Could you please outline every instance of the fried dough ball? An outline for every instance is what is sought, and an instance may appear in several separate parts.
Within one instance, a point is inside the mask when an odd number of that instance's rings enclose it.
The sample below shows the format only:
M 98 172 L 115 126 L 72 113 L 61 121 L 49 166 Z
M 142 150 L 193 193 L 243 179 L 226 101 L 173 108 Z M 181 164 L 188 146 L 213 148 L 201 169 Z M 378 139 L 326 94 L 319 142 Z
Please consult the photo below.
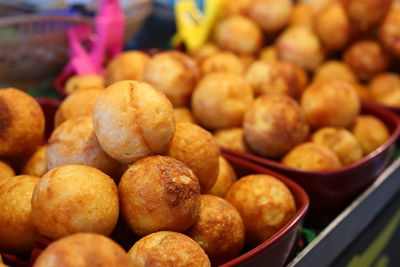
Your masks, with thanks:
M 78 233 L 63 238 L 52 243 L 39 255 L 33 266 L 36 267 L 54 267 L 58 266 L 71 267 L 110 266 L 108 267 L 114 266 L 115 267 L 120 266 L 133 267 L 133 261 L 120 246 L 109 238 L 105 236 L 93 233 Z
M 239 76 L 228 73 L 214 73 L 206 76 L 201 80 L 194 90 L 192 98 L 192 110 L 195 117 L 198 122 L 205 127 L 211 129 L 234 127 L 241 126 L 243 121 L 244 114 L 253 101 L 253 92 L 250 86 Z
M 73 164 L 90 166 L 100 170 L 114 178 L 119 171 L 120 167 L 119 162 L 112 158 L 102 149 L 96 136 L 93 127 L 92 118 L 89 116 L 80 116 L 75 118 L 67 120 L 54 130 L 49 140 L 49 145 L 47 149 L 46 156 L 47 168 L 50 170 L 60 166 Z
M 293 196 L 284 183 L 270 175 L 259 174 L 257 175 L 249 175 L 241 178 L 231 187 L 227 194 L 226 199 L 229 202 L 238 210 L 243 220 L 245 227 L 245 231 L 246 243 L 252 246 L 255 246 L 265 241 L 282 228 L 294 215 L 296 211 L 296 206 Z
M 166 266 L 185 267 L 191 266 L 206 267 L 211 267 L 210 262 L 204 251 L 195 241 L 183 234 L 174 232 L 164 231 L 160 231 L 144 237 L 134 244 L 134 246 L 128 251 L 128 255 L 134 260 L 134 266 L 141 267 L 162 267 Z
M 188 123 L 177 123 L 175 134 L 171 143 L 166 153 L 166 155 L 181 161 L 187 165 L 193 172 L 196 176 L 200 184 L 201 192 L 205 193 L 209 191 L 217 179 L 219 170 L 219 164 L 218 159 L 220 155 L 220 151 L 218 146 L 211 133 L 200 127 L 194 124 Z
M 313 29 L 314 27 L 314 19 L 315 13 L 316 13 L 311 5 L 304 3 L 299 3 L 294 6 L 289 23 L 289 27 L 292 26 L 300 26 L 307 27 Z
M 397 4 L 392 7 L 384 20 L 380 26 L 379 30 L 379 34 L 380 40 L 383 45 L 390 54 L 396 57 L 400 57 L 400 42 L 398 42 L 400 35 L 400 27 L 397 26 L 400 24 L 400 5 Z
M 344 166 L 352 163 L 362 158 L 363 154 L 362 148 L 360 144 L 356 138 L 351 132 L 344 128 L 324 127 L 316 131 L 311 137 L 311 141 L 318 144 L 323 145 L 329 148 L 335 152 L 338 156 L 341 162 Z
M 289 61 L 294 63 L 300 66 L 309 71 L 313 70 L 323 61 L 324 57 L 324 53 L 320 42 L 318 38 L 314 32 L 310 29 L 306 27 L 299 26 L 295 27 L 290 27 L 285 30 L 278 38 L 276 44 L 277 53 L 280 60 Z
M 389 10 L 393 0 L 344 0 L 343 3 L 348 16 L 352 21 L 354 23 L 362 30 L 366 30 L 375 25 L 379 24 L 383 19 Z
M 5 162 L 0 160 L 0 183 L 7 178 L 10 178 L 15 176 L 15 173 L 12 167 L 10 166 Z
M 341 61 L 333 60 L 329 60 L 320 65 L 315 71 L 313 79 L 314 83 L 316 81 L 334 79 L 342 80 L 350 83 L 354 83 L 357 82 L 357 78 L 351 69 L 345 64 Z
M 227 129 L 222 129 L 218 130 L 214 133 L 214 137 L 219 146 L 227 148 L 233 150 L 241 152 L 248 152 L 249 150 L 247 146 L 244 141 L 244 136 L 243 129 L 241 128 L 225 128 Z
M 389 58 L 383 50 L 383 49 L 379 43 L 373 40 L 362 40 L 356 42 L 349 47 L 344 53 L 344 61 L 353 71 L 359 78 L 365 80 L 370 78 L 379 73 L 384 72 L 387 68 L 389 64 Z
M 325 8 L 331 3 L 338 1 L 336 0 L 299 0 L 297 5 L 302 4 L 306 4 L 310 6 L 314 11 L 316 13 L 320 12 L 321 11 Z
M 285 155 L 285 156 L 282 160 L 282 164 L 288 166 L 305 170 L 329 170 L 336 169 L 342 167 L 342 165 L 338 156 L 335 152 L 326 146 L 320 144 L 308 142 L 299 145 L 295 147 Z
M 245 78 L 246 82 L 251 86 L 254 91 L 255 95 L 266 94 L 284 94 L 296 99 L 300 98 L 305 86 L 299 75 L 299 72 L 304 72 L 301 68 L 294 64 L 289 62 L 279 61 L 265 62 L 267 61 L 257 61 L 252 64 L 246 73 Z M 304 74 L 305 78 L 306 74 Z
M 197 63 L 200 64 L 207 58 L 212 55 L 216 54 L 221 51 L 220 50 L 215 44 L 211 43 L 206 43 L 198 49 L 192 53 L 192 56 Z
M 251 4 L 252 0 L 229 0 L 227 1 L 226 2 L 226 8 L 225 13 L 227 17 L 235 15 L 244 15 L 248 13 L 248 10 Z
M 209 194 L 215 195 L 223 198 L 226 194 L 234 182 L 236 182 L 237 178 L 236 174 L 232 167 L 227 160 L 225 160 L 221 155 L 219 158 L 219 171 L 217 179 L 212 188 L 210 189 Z
M 168 98 L 174 106 L 185 106 L 189 104 L 191 94 L 199 78 L 199 71 L 196 62 L 186 54 L 176 51 L 170 51 L 157 54 L 150 60 L 144 74 L 144 80 L 163 92 Z
M 315 16 L 315 30 L 322 43 L 327 50 L 333 51 L 337 51 L 343 49 L 347 45 L 351 38 L 353 33 L 352 25 L 346 14 L 345 10 L 341 2 L 333 2 Z
M 78 232 L 94 232 L 106 235 L 110 234 L 114 228 L 117 222 L 119 211 L 118 191 L 114 182 L 110 177 L 98 170 L 92 167 L 79 165 L 65 165 L 49 171 L 42 177 L 35 187 L 32 197 L 32 216 L 33 222 L 40 235 L 48 237 L 52 239 L 57 239 Z
M 371 80 L 369 85 L 371 97 L 374 101 L 384 105 L 396 107 L 400 107 L 400 76 L 395 73 L 383 73 L 376 76 Z
M 273 158 L 279 158 L 296 145 L 304 141 L 307 137 L 309 133 L 309 129 L 304 112 L 300 107 L 295 100 L 283 95 L 263 95 L 255 100 L 246 113 L 244 123 L 244 137 L 246 142 L 253 151 L 261 156 Z
M 339 127 L 343 127 L 345 128 L 351 125 L 360 111 L 360 100 L 357 94 L 356 90 L 352 84 L 338 80 L 322 80 L 314 83 L 307 87 L 303 95 L 301 101 L 301 105 L 305 113 L 307 120 L 311 127 L 316 128 L 320 128 L 326 126 Z
M 45 125 L 45 120 L 43 112 L 40 106 L 33 97 L 20 90 L 12 88 L 0 89 L 0 156 L 14 156 L 22 154 L 27 154 L 33 151 L 36 147 L 40 145 L 43 140 Z
M 97 100 L 93 110 L 93 124 L 96 135 L 101 146 L 109 155 L 122 163 L 131 163 L 141 158 L 154 154 L 162 153 L 166 148 L 172 139 L 175 130 L 175 126 L 173 109 L 171 104 L 163 93 L 147 83 L 132 81 L 120 81 L 110 86 L 101 93 Z
M 270 46 L 268 46 L 262 49 L 259 55 L 259 59 L 265 61 L 274 61 L 278 59 L 276 47 L 272 45 Z
M 390 136 L 390 132 L 386 126 L 381 120 L 376 117 L 369 115 L 361 115 L 356 118 L 355 123 L 352 128 L 353 133 L 360 143 L 362 147 L 364 154 L 366 155 L 372 152 L 382 145 Z
M 66 94 L 70 94 L 75 91 L 80 90 L 78 89 L 93 88 L 104 89 L 105 87 L 105 81 L 103 77 L 99 75 L 93 74 L 89 74 L 91 75 L 75 75 L 69 78 L 66 82 L 65 86 L 65 90 Z
M 127 80 L 132 80 L 143 81 L 144 75 L 145 70 L 150 60 L 150 56 L 144 52 L 131 50 L 133 51 L 126 51 L 118 55 L 109 62 L 106 69 L 105 77 L 107 86 L 118 81 Z
M 22 174 L 30 175 L 40 177 L 46 173 L 47 172 L 46 153 L 48 145 L 42 145 L 31 156 L 25 164 L 22 170 Z
M 174 108 L 174 118 L 176 123 L 184 122 L 195 123 L 195 121 L 194 117 L 192 113 L 188 108 L 184 107 L 177 107 L 179 108 Z
M 248 15 L 258 23 L 265 32 L 270 33 L 275 33 L 282 29 L 288 24 L 293 8 L 293 4 L 291 0 L 278 0 L 280 1 L 272 0 L 253 0 L 250 5 L 248 9 Z
M 213 195 L 201 195 L 201 201 L 200 210 L 195 222 L 189 229 L 186 234 L 197 242 L 205 251 L 213 265 L 220 265 L 238 256 L 243 247 L 245 239 L 245 231 L 242 219 L 238 211 L 228 202 L 224 199 Z
M 244 72 L 244 67 L 239 57 L 234 54 L 230 52 L 218 52 L 208 57 L 202 62 L 200 66 L 201 72 L 203 76 L 209 74 L 217 72 L 227 72 L 231 73 L 235 75 L 242 75 Z
M 140 236 L 147 235 L 160 230 L 183 231 L 187 230 L 193 223 L 198 213 L 200 205 L 200 187 L 199 182 L 191 169 L 182 162 L 169 157 L 161 156 L 151 156 L 138 161 L 129 167 L 122 177 L 118 187 L 122 214 L 127 224 L 134 233 Z
M 20 175 L 7 180 L 0 184 L 0 251 L 12 253 L 29 255 L 29 254 L 33 248 L 35 239 L 37 237 L 37 233 L 31 219 L 32 215 L 31 203 L 32 193 L 36 184 L 39 182 L 40 178 L 34 176 Z
M 238 15 L 233 16 L 229 17 L 222 20 L 216 24 L 214 32 L 214 38 L 217 45 L 222 49 L 231 51 L 237 53 L 247 53 L 251 54 L 259 51 L 263 44 L 263 33 L 260 27 L 252 20 L 244 16 Z

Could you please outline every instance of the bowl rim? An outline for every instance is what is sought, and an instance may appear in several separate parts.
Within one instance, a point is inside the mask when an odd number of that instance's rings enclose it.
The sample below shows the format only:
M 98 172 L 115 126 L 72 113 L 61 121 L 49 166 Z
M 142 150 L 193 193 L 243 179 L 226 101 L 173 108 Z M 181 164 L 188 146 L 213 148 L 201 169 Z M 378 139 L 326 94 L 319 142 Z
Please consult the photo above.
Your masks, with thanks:
M 299 184 L 285 176 L 267 168 L 256 164 L 222 151 L 222 156 L 230 162 L 243 166 L 247 167 L 251 169 L 256 173 L 270 175 L 275 177 L 281 181 L 287 186 L 298 201 L 298 207 L 296 212 L 294 215 L 282 228 L 269 238 L 254 248 L 239 256 L 221 265 L 223 267 L 234 266 L 243 262 L 259 254 L 268 248 L 272 246 L 278 242 L 285 237 L 287 233 L 297 226 L 304 218 L 309 208 L 310 203 L 309 198 L 306 192 Z
M 272 167 L 281 170 L 299 174 L 300 175 L 313 175 L 320 176 L 320 178 L 336 175 L 356 169 L 365 164 L 373 160 L 386 151 L 396 142 L 400 135 L 400 118 L 391 111 L 377 104 L 369 102 L 362 101 L 362 109 L 366 109 L 370 113 L 380 119 L 383 117 L 393 122 L 395 127 L 390 136 L 383 144 L 372 152 L 365 156 L 363 158 L 348 165 L 340 168 L 329 170 L 305 170 L 284 165 L 278 161 L 276 161 L 252 154 L 233 150 L 223 147 L 220 149 L 225 153 L 237 156 L 257 163 L 267 167 Z

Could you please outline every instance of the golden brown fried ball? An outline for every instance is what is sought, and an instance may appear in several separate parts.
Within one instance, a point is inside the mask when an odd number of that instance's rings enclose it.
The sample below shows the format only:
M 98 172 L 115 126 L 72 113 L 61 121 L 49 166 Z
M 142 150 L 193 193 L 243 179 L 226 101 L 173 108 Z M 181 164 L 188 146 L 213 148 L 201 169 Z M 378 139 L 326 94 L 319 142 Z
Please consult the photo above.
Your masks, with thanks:
M 321 44 L 318 38 L 314 32 L 310 29 L 306 27 L 299 26 L 295 27 L 290 27 L 285 30 L 278 38 L 276 44 L 277 53 L 280 60 L 289 61 L 294 63 L 300 66 L 309 71 L 313 70 L 323 61 L 324 57 L 324 52 Z
M 93 127 L 92 118 L 89 116 L 80 116 L 78 117 L 67 120 L 54 130 L 49 140 L 49 145 L 47 149 L 46 156 L 47 168 L 50 170 L 60 166 L 73 164 L 90 166 L 100 170 L 114 178 L 119 172 L 120 166 L 119 162 L 112 158 L 102 149 L 96 136 Z
M 273 44 L 262 49 L 260 53 L 259 54 L 259 59 L 265 61 L 274 61 L 278 59 L 277 51 L 275 46 Z
M 352 24 L 347 16 L 344 8 L 341 2 L 333 2 L 315 16 L 315 30 L 322 43 L 327 50 L 333 51 L 337 51 L 343 49 L 349 42 L 353 34 Z
M 118 187 L 122 214 L 127 224 L 134 233 L 140 236 L 147 235 L 160 230 L 183 231 L 187 230 L 194 222 L 199 210 L 200 204 L 200 187 L 199 182 L 191 169 L 182 162 L 172 158 L 163 156 L 151 156 L 138 161 L 129 167 L 122 177 Z
M 43 112 L 40 106 L 33 97 L 20 90 L 12 88 L 0 89 L 0 156 L 13 156 L 21 154 L 28 154 L 42 143 L 45 127 L 45 120 Z
M 228 72 L 238 76 L 244 74 L 244 67 L 239 57 L 234 54 L 230 52 L 218 52 L 208 57 L 202 62 L 200 66 L 201 72 L 203 76 L 209 74 L 217 72 Z
M 31 199 L 34 188 L 40 179 L 39 177 L 24 175 L 19 175 L 5 181 L 6 182 L 0 184 L 0 250 L 4 252 L 29 255 L 29 254 L 33 248 L 35 239 L 37 237 L 37 233 L 33 224 L 32 219 Z
M 320 65 L 315 71 L 313 78 L 313 81 L 317 81 L 330 79 L 334 79 L 341 80 L 351 83 L 355 83 L 357 82 L 357 78 L 351 69 L 345 64 L 341 61 L 333 60 L 329 60 Z
M 294 6 L 293 11 L 290 18 L 289 25 L 290 26 L 300 26 L 307 27 L 313 29 L 314 27 L 314 21 L 315 13 L 316 13 L 311 5 L 304 3 L 299 3 Z
M 184 122 L 195 123 L 195 119 L 192 113 L 189 108 L 183 107 L 176 107 L 178 108 L 174 108 L 174 114 L 175 122 L 177 123 Z
M 236 173 L 235 172 L 232 167 L 227 160 L 225 160 L 221 155 L 219 158 L 219 171 L 217 179 L 213 186 L 208 193 L 214 195 L 224 198 L 227 193 L 229 189 L 237 179 Z
M 262 46 L 264 40 L 263 33 L 260 27 L 254 21 L 247 17 L 239 15 L 235 15 L 224 19 L 218 22 L 215 27 L 214 34 L 214 38 L 217 45 L 222 49 L 231 51 L 237 53 L 246 53 L 253 54 L 258 52 Z
M 70 94 L 75 91 L 80 90 L 78 89 L 93 88 L 104 89 L 105 87 L 105 82 L 103 77 L 99 75 L 93 74 L 89 75 L 75 75 L 69 78 L 66 82 L 65 86 L 65 90 L 66 94 Z
M 372 152 L 382 145 L 390 136 L 390 132 L 386 126 L 381 120 L 376 117 L 369 115 L 361 115 L 356 118 L 355 123 L 352 128 L 353 133 L 360 143 L 363 149 L 364 154 L 366 155 Z
M 282 95 L 263 95 L 255 100 L 246 113 L 244 123 L 244 137 L 246 142 L 253 151 L 261 156 L 273 158 L 278 158 L 282 156 L 294 146 L 302 142 L 308 137 L 309 129 L 304 112 L 300 107 L 297 102 L 289 97 Z
M 362 158 L 363 154 L 361 145 L 356 138 L 351 132 L 344 128 L 324 127 L 316 131 L 311 137 L 311 141 L 318 144 L 323 145 L 329 148 L 336 153 L 340 160 L 343 166 L 348 165 Z
M 344 59 L 345 63 L 349 66 L 358 77 L 358 78 L 366 80 L 386 70 L 389 64 L 389 58 L 379 43 L 373 40 L 362 40 L 354 43 L 344 52 Z
M 65 165 L 49 171 L 42 177 L 35 187 L 32 197 L 32 216 L 33 222 L 40 235 L 48 237 L 52 239 L 57 239 L 78 232 L 93 232 L 107 235 L 111 233 L 117 222 L 119 211 L 119 204 L 117 187 L 114 182 L 110 177 L 98 170 L 92 167 L 79 165 Z
M 352 84 L 338 80 L 323 80 L 313 83 L 307 88 L 303 94 L 301 101 L 301 105 L 305 113 L 307 120 L 311 127 L 318 128 L 326 126 L 339 127 L 343 127 L 345 128 L 351 125 L 360 111 L 360 100 L 357 94 L 356 90 Z
M 227 1 L 226 2 L 226 8 L 225 13 L 227 17 L 235 15 L 244 15 L 248 13 L 248 10 L 251 4 L 252 0 L 229 0 Z
M 326 146 L 320 144 L 308 142 L 299 145 L 295 147 L 285 155 L 285 156 L 282 160 L 282 164 L 288 166 L 305 170 L 329 170 L 336 169 L 342 167 L 342 165 L 338 156 L 335 152 Z
M 52 243 L 39 255 L 33 266 L 36 267 L 54 267 L 58 266 L 71 267 L 110 266 L 116 267 L 119 266 L 133 267 L 133 261 L 120 246 L 109 238 L 105 236 L 93 233 L 78 233 L 63 238 Z
M 220 50 L 215 44 L 211 43 L 207 43 L 203 45 L 202 46 L 192 53 L 192 56 L 197 63 L 200 64 L 207 58 L 212 55 L 216 54 L 216 53 L 220 52 Z
M 93 124 L 98 141 L 104 150 L 112 157 L 123 163 L 131 163 L 141 158 L 154 154 L 162 153 L 166 148 L 172 139 L 175 130 L 175 126 L 173 109 L 171 104 L 163 93 L 147 83 L 132 81 L 120 81 L 110 86 L 101 93 L 97 100 L 93 110 Z
M 243 220 L 245 227 L 245 231 L 246 243 L 251 246 L 255 246 L 265 241 L 282 228 L 294 215 L 296 211 L 296 207 L 294 199 L 290 191 L 285 184 L 274 177 L 269 175 L 260 174 L 256 175 L 249 175 L 241 178 L 232 186 L 228 192 L 226 199 L 229 202 L 238 210 Z
M 191 94 L 199 78 L 199 71 L 196 62 L 186 54 L 176 51 L 170 51 L 157 54 L 150 60 L 144 74 L 144 80 L 163 92 L 168 98 L 174 106 L 185 106 L 189 104 Z
M 15 173 L 12 167 L 10 166 L 5 162 L 0 160 L 0 183 L 7 178 L 10 178 L 15 176 Z
M 103 90 L 98 88 L 86 88 L 88 89 L 83 89 L 75 91 L 64 99 L 57 111 L 55 115 L 55 127 L 57 127 L 63 122 L 69 119 L 74 118 L 80 116 L 91 116 L 94 105 L 98 97 Z
M 400 76 L 395 73 L 382 73 L 372 78 L 369 85 L 371 97 L 374 101 L 384 105 L 396 107 L 400 107 Z
M 234 127 L 241 126 L 243 121 L 244 114 L 253 101 L 253 92 L 251 88 L 242 77 L 229 73 L 214 73 L 206 76 L 200 81 L 193 92 L 192 101 L 192 110 L 195 117 L 198 122 L 205 127 L 211 129 Z
M 120 54 L 111 60 L 107 66 L 105 76 L 107 86 L 118 81 L 127 80 L 132 80 L 143 81 L 144 75 L 145 70 L 150 60 L 150 56 L 144 52 L 131 50 L 133 51 L 126 51 Z
M 162 267 L 166 266 L 185 267 L 193 266 L 204 267 L 211 267 L 210 262 L 204 251 L 195 241 L 183 234 L 174 232 L 164 231 L 160 231 L 144 237 L 134 244 L 134 246 L 128 251 L 128 255 L 133 259 L 134 266 L 139 267 Z
M 22 170 L 22 174 L 30 175 L 40 177 L 46 173 L 47 172 L 46 153 L 48 145 L 42 145 L 36 150 L 34 154 L 32 154 L 28 160 L 24 165 L 23 169 Z
M 187 165 L 193 172 L 196 176 L 200 184 L 201 192 L 205 193 L 209 191 L 217 179 L 219 170 L 219 164 L 218 159 L 220 155 L 220 151 L 218 146 L 211 133 L 200 127 L 194 124 L 188 123 L 178 123 L 176 126 L 176 130 L 172 141 L 166 153 L 166 155 L 181 161 Z
M 245 77 L 245 81 L 251 86 L 254 91 L 255 95 L 266 94 L 284 94 L 296 99 L 300 98 L 305 86 L 302 81 L 302 77 L 307 77 L 303 70 L 293 63 L 281 61 L 273 61 L 269 62 L 265 61 L 257 61 L 250 66 L 250 67 L 247 71 Z M 301 74 L 302 71 L 305 75 Z
M 297 5 L 301 4 L 305 4 L 309 5 L 313 9 L 315 13 L 317 13 L 321 11 L 325 8 L 331 3 L 338 1 L 336 0 L 299 0 Z
M 396 57 L 400 57 L 400 42 L 398 42 L 400 35 L 400 27 L 397 26 L 400 25 L 400 5 L 395 3 L 380 26 L 379 30 L 379 34 L 380 40 L 382 44 L 390 54 Z
M 227 129 L 222 129 L 218 130 L 214 133 L 214 137 L 219 146 L 227 148 L 233 150 L 241 152 L 248 152 L 249 150 L 247 146 L 244 141 L 244 137 L 243 128 L 225 128 Z
M 293 4 L 291 0 L 278 0 L 280 1 L 272 0 L 253 0 L 248 8 L 248 15 L 258 23 L 265 32 L 270 33 L 276 33 L 287 25 L 289 21 L 293 8 Z
M 224 199 L 213 195 L 201 195 L 201 201 L 200 210 L 195 222 L 186 233 L 190 237 L 200 245 L 208 256 L 213 265 L 220 265 L 238 256 L 243 247 L 245 239 L 245 231 L 243 221 L 237 209 Z

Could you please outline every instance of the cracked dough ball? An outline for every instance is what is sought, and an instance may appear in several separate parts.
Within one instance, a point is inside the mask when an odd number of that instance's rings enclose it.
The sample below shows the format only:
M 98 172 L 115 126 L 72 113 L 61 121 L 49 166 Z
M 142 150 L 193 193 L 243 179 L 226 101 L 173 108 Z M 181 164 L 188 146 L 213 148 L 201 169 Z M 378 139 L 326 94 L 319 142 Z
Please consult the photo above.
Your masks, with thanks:
M 46 173 L 47 172 L 46 153 L 48 146 L 49 145 L 44 145 L 39 147 L 36 151 L 28 160 L 25 164 L 22 171 L 22 174 L 31 175 L 35 176 L 40 177 Z
M 237 178 L 236 174 L 232 167 L 227 160 L 225 160 L 221 155 L 219 158 L 219 171 L 217 179 L 213 186 L 208 193 L 214 195 L 224 198 L 226 194 L 231 186 L 236 182 Z
M 93 88 L 104 89 L 105 87 L 105 82 L 103 77 L 99 75 L 92 74 L 90 75 L 75 75 L 69 78 L 66 82 L 65 86 L 65 90 L 66 94 L 70 94 L 77 90 L 89 88 Z

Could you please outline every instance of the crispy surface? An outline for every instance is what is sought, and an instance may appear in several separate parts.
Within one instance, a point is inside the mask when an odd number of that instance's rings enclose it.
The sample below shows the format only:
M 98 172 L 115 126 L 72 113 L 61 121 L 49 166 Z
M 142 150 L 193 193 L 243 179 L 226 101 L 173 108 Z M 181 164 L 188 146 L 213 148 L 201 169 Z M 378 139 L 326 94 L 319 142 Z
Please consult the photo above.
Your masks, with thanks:
M 25 164 L 22 170 L 22 174 L 31 175 L 35 176 L 40 177 L 46 173 L 47 172 L 46 153 L 48 145 L 43 145 L 38 148 L 35 153 L 31 155 L 31 156 Z
M 105 87 L 105 82 L 103 77 L 99 75 L 93 74 L 89 74 L 91 75 L 75 75 L 70 78 L 66 81 L 65 87 L 65 91 L 68 95 L 78 90 L 88 88 L 93 88 L 104 89 Z
M 233 150 L 241 152 L 247 152 L 250 150 L 247 146 L 244 141 L 244 137 L 243 129 L 241 128 L 229 128 L 225 129 L 222 129 L 218 130 L 214 133 L 214 137 L 219 146 L 227 148 Z
M 237 178 L 236 174 L 233 169 L 232 167 L 227 160 L 225 160 L 221 155 L 219 158 L 219 171 L 217 179 L 213 186 L 208 193 L 214 195 L 224 198 L 226 194 L 234 182 L 236 182 Z

